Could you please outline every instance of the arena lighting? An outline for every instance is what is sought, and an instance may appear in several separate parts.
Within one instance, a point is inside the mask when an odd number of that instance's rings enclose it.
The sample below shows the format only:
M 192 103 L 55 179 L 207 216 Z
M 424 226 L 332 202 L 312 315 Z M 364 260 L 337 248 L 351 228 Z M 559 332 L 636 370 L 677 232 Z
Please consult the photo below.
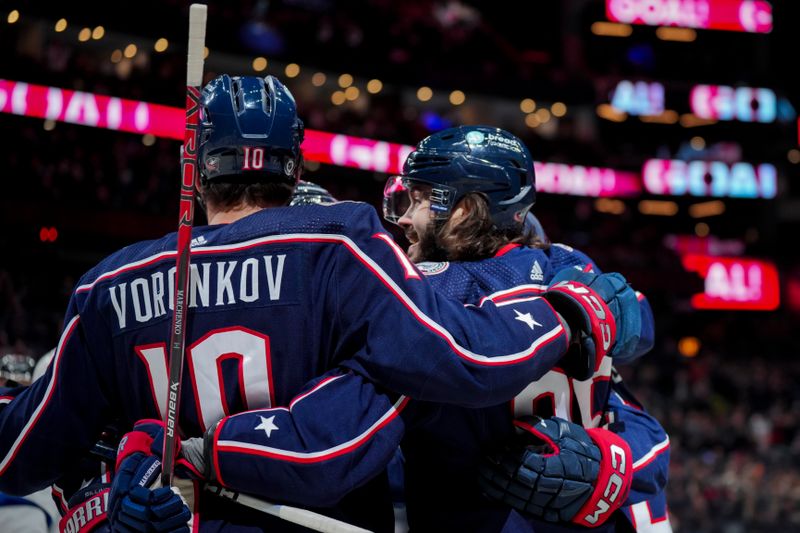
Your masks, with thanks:
M 295 63 L 291 63 L 285 66 L 285 73 L 288 78 L 293 78 L 299 75 L 300 71 L 300 66 Z
M 344 91 L 337 90 L 332 93 L 331 97 L 331 101 L 334 105 L 338 106 L 343 104 L 346 100 L 346 96 Z
M 745 122 L 773 123 L 778 119 L 779 100 L 774 90 L 766 88 L 738 87 L 715 85 L 694 85 L 690 92 L 689 102 L 692 112 L 680 115 L 680 124 L 685 127 L 692 127 L 713 124 L 719 121 L 735 120 Z M 644 117 L 640 119 L 647 122 L 675 123 L 679 116 L 673 111 L 664 109 L 665 87 L 662 83 L 630 80 L 620 80 L 612 92 L 610 104 L 613 111 L 603 107 L 598 107 L 598 116 L 612 120 L 622 118 L 622 114 Z M 614 116 L 614 112 L 618 113 L 619 117 Z
M 183 138 L 184 126 L 184 109 L 89 93 L 4 80 L 0 80 L 0 112 L 140 134 L 146 134 L 179 140 Z M 306 130 L 303 148 L 305 158 L 319 162 L 390 173 L 399 173 L 407 155 L 413 150 L 413 146 L 405 145 L 312 130 Z M 344 100 L 344 92 L 340 93 Z
M 432 90 L 428 86 L 423 86 L 418 89 L 416 94 L 418 99 L 423 102 L 425 102 L 431 99 L 433 94 Z
M 704 138 L 699 136 L 695 136 L 691 138 L 690 143 L 691 148 L 697 151 L 703 150 L 706 146 L 706 142 Z
M 184 109 L 150 103 L 0 79 L 0 112 L 128 132 L 182 140 L 184 128 Z M 311 161 L 389 173 L 399 173 L 408 154 L 414 149 L 410 146 L 307 129 L 303 146 L 305 159 Z M 642 193 L 639 174 L 607 168 L 536 162 L 537 188 L 543 192 L 598 197 L 633 197 Z M 341 97 L 345 98 L 344 92 L 340 92 Z
M 643 200 L 639 202 L 638 208 L 641 213 L 645 215 L 662 216 L 673 216 L 677 214 L 679 210 L 677 203 L 670 201 Z
M 616 110 L 633 115 L 650 115 L 660 113 L 664 110 L 664 100 L 665 90 L 663 84 L 656 82 L 652 82 L 625 80 L 621 80 L 617 84 L 612 93 L 610 104 Z
M 549 110 L 544 108 L 540 108 L 533 113 L 538 119 L 541 124 L 547 123 L 551 119 L 551 114 Z
M 777 98 L 773 90 L 765 88 L 737 87 L 709 85 L 697 85 L 691 89 L 690 100 L 691 108 L 694 115 L 703 119 L 721 120 L 725 121 L 734 120 L 745 122 L 757 122 L 766 123 L 775 122 L 778 113 Z
M 653 26 L 674 26 L 686 28 L 720 30 L 755 33 L 770 33 L 773 25 L 771 3 L 761 0 L 606 0 L 606 14 L 609 21 L 631 24 L 639 24 Z
M 353 76 L 348 73 L 344 73 L 339 76 L 338 81 L 339 86 L 344 89 L 352 85 L 353 81 Z
M 756 166 L 742 162 L 731 165 L 718 161 L 693 161 L 650 159 L 644 165 L 642 175 L 645 190 L 651 194 L 678 196 L 686 195 L 702 197 L 757 198 L 770 199 L 776 197 L 777 179 L 777 171 L 775 166 L 767 163 Z
M 704 238 L 709 236 L 710 232 L 710 228 L 708 224 L 704 222 L 701 222 L 695 225 L 695 235 L 700 238 Z
M 253 59 L 252 63 L 252 67 L 254 71 L 259 72 L 266 70 L 268 63 L 267 59 L 259 56 Z
M 317 87 L 321 86 L 325 84 L 327 78 L 325 74 L 321 72 L 317 72 L 312 75 L 311 81 L 313 85 Z M 266 58 L 264 61 L 264 68 L 266 68 Z
M 533 112 L 536 108 L 536 103 L 533 99 L 529 98 L 524 98 L 520 103 L 520 110 L 524 113 L 529 114 Z
M 183 110 L 161 105 L 51 87 L 4 80 L 0 80 L 0 111 L 20 115 L 141 134 L 150 133 L 156 136 L 177 139 L 183 139 Z
M 697 36 L 696 31 L 690 28 L 659 27 L 656 31 L 656 35 L 658 39 L 666 41 L 685 42 L 692 42 L 696 40 Z
M 626 210 L 625 202 L 620 200 L 608 198 L 599 198 L 594 202 L 595 211 L 617 215 L 623 214 Z
M 643 122 L 649 123 L 670 124 L 676 124 L 679 120 L 679 116 L 677 112 L 673 110 L 665 110 L 660 113 L 655 115 L 643 115 L 638 118 Z
M 414 147 L 409 145 L 404 145 L 344 135 L 312 130 L 306 130 L 306 135 L 302 146 L 304 157 L 311 160 L 334 165 L 358 168 L 388 173 L 400 173 L 405 160 Z
M 554 102 L 551 107 L 551 111 L 552 115 L 558 118 L 563 117 L 567 112 L 567 105 L 562 102 Z
M 632 31 L 632 26 L 625 24 L 620 24 L 600 21 L 596 21 L 591 26 L 591 30 L 593 34 L 600 36 L 627 37 L 631 35 Z
M 780 296 L 778 272 L 774 264 L 768 261 L 743 258 L 688 254 L 682 257 L 682 264 L 687 271 L 696 272 L 704 279 L 704 293 L 692 295 L 691 304 L 694 309 L 749 310 L 776 310 L 780 303 Z
M 41 227 L 39 234 L 39 240 L 42 242 L 56 242 L 58 235 L 58 231 L 56 227 Z
M 679 353 L 683 356 L 688 358 L 692 358 L 696 356 L 699 352 L 701 344 L 698 338 L 691 336 L 681 338 L 678 343 L 678 347 Z
M 687 128 L 691 128 L 701 126 L 711 125 L 717 123 L 717 120 L 713 119 L 705 119 L 698 117 L 692 113 L 685 113 L 680 116 L 680 126 Z
M 166 51 L 169 45 L 169 41 L 165 38 L 162 37 L 157 40 L 154 44 L 154 49 L 155 51 L 160 53 Z
M 537 191 L 549 193 L 596 197 L 633 197 L 641 194 L 641 186 L 639 176 L 634 173 L 599 167 L 588 167 L 555 163 L 535 162 L 536 181 Z
M 688 209 L 689 215 L 693 218 L 703 218 L 720 215 L 724 213 L 726 208 L 724 203 L 719 200 L 715 200 L 711 201 L 690 205 Z
M 525 118 L 525 122 L 527 126 L 531 128 L 535 128 L 539 126 L 541 123 L 540 119 L 538 117 L 535 113 L 529 113 Z
M 666 247 L 674 251 L 681 256 L 691 254 L 702 255 L 725 256 L 739 256 L 743 254 L 746 248 L 744 241 L 740 239 L 720 239 L 712 235 L 702 238 L 687 234 L 681 235 L 672 234 L 665 236 L 663 242 Z
M 627 113 L 616 110 L 612 105 L 608 104 L 601 104 L 597 106 L 596 111 L 597 115 L 602 118 L 614 122 L 624 122 L 627 118 Z
M 465 93 L 459 90 L 453 90 L 449 96 L 449 100 L 452 105 L 457 106 L 463 104 L 466 98 Z

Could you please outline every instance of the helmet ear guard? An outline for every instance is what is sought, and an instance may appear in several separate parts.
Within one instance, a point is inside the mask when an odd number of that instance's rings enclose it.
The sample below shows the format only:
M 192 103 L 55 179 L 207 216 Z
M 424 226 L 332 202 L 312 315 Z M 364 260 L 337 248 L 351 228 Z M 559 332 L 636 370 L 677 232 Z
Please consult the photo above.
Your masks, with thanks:
M 302 160 L 300 146 L 304 136 L 303 122 L 297 117 L 295 101 L 288 89 L 273 75 L 262 78 L 250 76 L 236 77 L 221 75 L 210 82 L 204 87 L 201 100 L 201 115 L 198 150 L 199 173 L 202 182 L 222 181 L 247 183 L 269 181 L 278 181 L 294 185 L 297 181 Z

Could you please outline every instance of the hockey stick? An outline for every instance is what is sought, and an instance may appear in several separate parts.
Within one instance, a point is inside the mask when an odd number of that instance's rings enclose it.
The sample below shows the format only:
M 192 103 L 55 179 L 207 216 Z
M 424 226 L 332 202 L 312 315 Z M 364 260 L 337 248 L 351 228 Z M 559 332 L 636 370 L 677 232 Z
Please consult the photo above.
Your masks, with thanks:
M 345 522 L 304 509 L 280 504 L 273 504 L 255 497 L 232 491 L 216 485 L 207 484 L 205 488 L 216 495 L 254 509 L 277 517 L 283 520 L 317 531 L 327 533 L 370 533 L 369 531 Z
M 184 357 L 186 312 L 190 271 L 190 248 L 194 209 L 194 189 L 197 166 L 197 139 L 199 120 L 200 87 L 202 83 L 207 6 L 200 4 L 191 4 L 190 10 L 187 67 L 186 122 L 182 158 L 182 175 L 177 243 L 176 277 L 170 345 L 169 366 L 169 384 L 165 422 L 166 429 L 162 456 L 163 464 L 161 482 L 163 486 L 170 486 L 172 482 L 176 445 L 177 416 L 180 404 L 181 382 Z

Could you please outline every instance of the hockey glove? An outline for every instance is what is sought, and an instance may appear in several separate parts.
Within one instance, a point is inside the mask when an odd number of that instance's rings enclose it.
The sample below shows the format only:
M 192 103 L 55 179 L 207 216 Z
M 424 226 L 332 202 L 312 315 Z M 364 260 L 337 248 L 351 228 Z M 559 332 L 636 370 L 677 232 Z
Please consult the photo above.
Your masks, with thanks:
M 132 431 L 126 434 L 120 442 L 117 456 L 116 469 L 108 504 L 110 522 L 115 531 L 189 531 L 187 524 L 191 516 L 191 512 L 181 497 L 168 487 L 160 487 L 160 477 L 162 466 L 160 455 L 163 448 L 163 422 L 156 420 L 141 420 L 135 425 Z M 179 456 L 176 462 L 176 474 L 186 478 L 202 478 L 202 471 L 184 457 Z M 179 441 L 177 449 L 180 454 L 182 445 Z
M 110 490 L 110 484 L 97 480 L 83 487 L 70 497 L 68 504 L 68 510 L 63 515 L 59 522 L 59 533 L 105 533 L 111 531 L 108 521 L 107 510 L 108 499 Z
M 599 274 L 568 268 L 557 273 L 551 281 L 550 288 L 542 295 L 565 320 L 571 331 L 573 344 L 565 357 L 559 365 L 571 375 L 581 380 L 587 379 L 598 370 L 605 355 L 626 354 L 634 350 L 638 342 L 641 326 L 641 316 L 635 292 L 630 288 L 623 276 L 617 273 Z
M 630 490 L 633 473 L 630 448 L 620 437 L 605 429 L 585 429 L 580 426 L 556 417 L 545 420 L 534 417 L 525 417 L 513 423 L 525 432 L 502 451 L 487 457 L 480 468 L 480 484 L 485 494 L 491 499 L 506 504 L 519 511 L 549 522 L 568 522 L 589 527 L 601 526 L 624 502 Z

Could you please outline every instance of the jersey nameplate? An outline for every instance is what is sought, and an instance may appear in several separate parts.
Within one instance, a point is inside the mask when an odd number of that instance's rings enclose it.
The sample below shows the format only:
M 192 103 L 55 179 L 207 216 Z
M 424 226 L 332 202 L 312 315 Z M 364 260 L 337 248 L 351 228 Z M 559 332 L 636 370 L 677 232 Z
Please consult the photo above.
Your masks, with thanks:
M 190 308 L 210 308 L 258 302 L 260 304 L 283 303 L 287 296 L 293 299 L 294 295 L 285 290 L 287 254 L 271 254 L 255 257 L 193 262 L 189 303 Z M 173 309 L 175 270 L 173 266 L 168 272 L 158 271 L 112 285 L 107 290 L 119 330 L 143 324 L 166 315 L 168 311 Z

